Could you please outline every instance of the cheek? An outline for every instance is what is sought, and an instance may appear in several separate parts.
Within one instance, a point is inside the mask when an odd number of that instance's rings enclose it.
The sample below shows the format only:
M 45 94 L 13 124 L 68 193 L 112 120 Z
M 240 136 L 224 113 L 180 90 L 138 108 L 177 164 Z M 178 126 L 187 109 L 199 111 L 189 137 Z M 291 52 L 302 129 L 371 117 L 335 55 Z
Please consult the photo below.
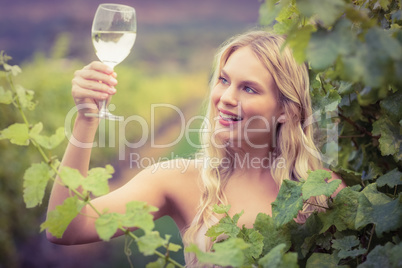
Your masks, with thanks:
M 219 102 L 221 97 L 221 93 L 220 90 L 217 89 L 217 87 L 215 87 L 212 89 L 211 96 L 211 102 L 212 106 L 217 106 Z

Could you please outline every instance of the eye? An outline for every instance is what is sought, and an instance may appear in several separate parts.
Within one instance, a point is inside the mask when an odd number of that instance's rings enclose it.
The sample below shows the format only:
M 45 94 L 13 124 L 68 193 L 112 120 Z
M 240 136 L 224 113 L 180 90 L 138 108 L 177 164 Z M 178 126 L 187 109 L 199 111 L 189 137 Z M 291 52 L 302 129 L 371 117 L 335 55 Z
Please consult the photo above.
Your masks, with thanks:
M 219 79 L 220 83 L 224 84 L 228 84 L 229 83 L 224 77 L 220 76 Z
M 257 92 L 255 90 L 249 87 L 245 87 L 244 90 L 246 92 L 251 94 L 255 94 Z

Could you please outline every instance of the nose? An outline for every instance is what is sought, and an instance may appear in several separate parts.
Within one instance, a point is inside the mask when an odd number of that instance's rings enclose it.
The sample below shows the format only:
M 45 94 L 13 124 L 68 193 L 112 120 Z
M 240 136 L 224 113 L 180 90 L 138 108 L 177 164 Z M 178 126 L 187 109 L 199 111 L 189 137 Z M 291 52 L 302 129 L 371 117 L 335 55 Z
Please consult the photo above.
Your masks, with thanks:
M 238 104 L 238 98 L 237 93 L 235 88 L 232 85 L 225 89 L 225 90 L 221 96 L 221 98 L 220 99 L 223 104 L 230 106 L 236 107 Z

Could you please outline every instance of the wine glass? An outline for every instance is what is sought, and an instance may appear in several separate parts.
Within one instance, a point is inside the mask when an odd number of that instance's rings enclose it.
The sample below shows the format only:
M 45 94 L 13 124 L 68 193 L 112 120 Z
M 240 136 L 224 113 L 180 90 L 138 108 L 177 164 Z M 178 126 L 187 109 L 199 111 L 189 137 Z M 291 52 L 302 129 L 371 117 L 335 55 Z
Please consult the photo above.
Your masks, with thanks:
M 136 23 L 136 16 L 135 9 L 129 6 L 118 4 L 100 4 L 95 14 L 92 26 L 92 40 L 96 54 L 99 60 L 111 67 L 112 69 L 126 58 L 129 54 L 133 46 L 136 39 L 136 32 L 137 28 Z M 99 113 L 86 113 L 85 116 L 103 118 L 111 120 L 123 120 L 123 117 L 114 115 L 109 112 L 106 106 L 106 101 L 99 101 Z

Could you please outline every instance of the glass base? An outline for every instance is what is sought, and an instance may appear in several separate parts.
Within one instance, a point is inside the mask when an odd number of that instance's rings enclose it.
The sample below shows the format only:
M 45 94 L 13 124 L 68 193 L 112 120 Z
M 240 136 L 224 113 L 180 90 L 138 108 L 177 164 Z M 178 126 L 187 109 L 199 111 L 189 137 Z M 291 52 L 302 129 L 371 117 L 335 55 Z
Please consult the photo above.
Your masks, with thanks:
M 102 111 L 98 112 L 100 113 L 85 113 L 85 116 L 90 117 L 95 117 L 110 120 L 119 121 L 123 121 L 124 119 L 124 117 L 122 116 L 118 116 L 114 115 L 107 111 L 106 112 Z

